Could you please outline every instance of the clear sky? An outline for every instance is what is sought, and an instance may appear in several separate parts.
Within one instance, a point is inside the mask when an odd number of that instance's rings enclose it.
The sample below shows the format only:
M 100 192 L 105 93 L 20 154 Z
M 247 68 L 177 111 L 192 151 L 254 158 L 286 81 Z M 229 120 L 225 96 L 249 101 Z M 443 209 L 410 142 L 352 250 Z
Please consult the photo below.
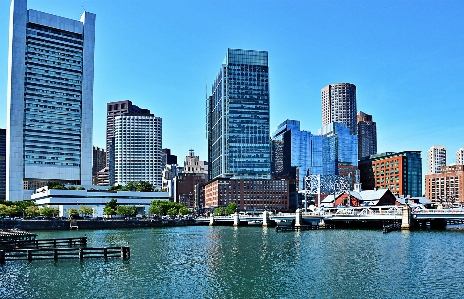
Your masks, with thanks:
M 163 147 L 171 148 L 181 161 L 191 147 L 202 161 L 207 159 L 207 147 L 205 131 L 205 98 L 218 71 L 228 47 L 269 51 L 271 114 L 271 131 L 285 119 L 301 120 L 301 129 L 316 133 L 321 126 L 321 88 L 329 84 L 347 82 L 357 85 L 357 109 L 372 115 L 377 124 L 379 152 L 413 150 L 422 150 L 423 166 L 426 161 L 425 153 L 433 145 L 444 145 L 448 150 L 448 164 L 455 163 L 455 152 L 464 145 L 464 37 L 464 1 L 451 1 L 280 1 L 164 0 L 28 0 L 28 8 L 46 12 L 78 20 L 84 9 L 97 15 L 96 28 L 94 103 L 94 145 L 105 147 L 106 102 L 130 99 L 137 106 L 149 109 L 163 120 Z M 10 0 L 0 0 L 0 108 L 0 127 L 6 127 L 6 101 L 9 17 Z

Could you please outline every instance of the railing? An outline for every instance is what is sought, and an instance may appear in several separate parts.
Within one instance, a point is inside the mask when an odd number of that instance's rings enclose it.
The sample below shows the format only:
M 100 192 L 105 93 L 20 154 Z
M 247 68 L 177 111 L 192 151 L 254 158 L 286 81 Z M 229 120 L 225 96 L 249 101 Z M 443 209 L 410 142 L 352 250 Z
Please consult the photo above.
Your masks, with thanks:
M 0 241 L 0 248 L 47 248 L 68 247 L 87 246 L 87 237 L 79 237 L 77 238 L 72 238 L 50 239 L 23 240 Z
M 103 259 L 118 257 L 125 259 L 130 259 L 130 247 L 123 246 L 125 247 L 114 247 L 92 248 L 87 247 L 85 248 L 51 248 L 29 249 L 0 250 L 0 264 L 4 264 L 6 261 L 19 260 L 26 260 L 30 262 L 34 260 L 48 260 L 71 259 L 98 258 L 105 258 Z

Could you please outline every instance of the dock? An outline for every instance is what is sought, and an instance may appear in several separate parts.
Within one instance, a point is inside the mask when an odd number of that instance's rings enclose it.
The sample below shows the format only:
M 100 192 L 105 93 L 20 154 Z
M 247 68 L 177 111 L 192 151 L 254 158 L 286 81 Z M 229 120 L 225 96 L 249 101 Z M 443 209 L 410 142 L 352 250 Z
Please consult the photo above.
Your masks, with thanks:
M 95 247 L 71 248 L 50 248 L 26 249 L 0 250 L 0 264 L 3 264 L 7 261 L 27 260 L 27 261 L 31 262 L 35 260 L 55 260 L 55 261 L 63 259 L 77 259 L 82 260 L 85 258 L 103 258 L 105 259 L 118 257 L 124 259 L 130 259 L 130 247 L 126 246 L 121 247 L 107 247 L 99 248 Z
M 276 232 L 283 231 L 302 231 L 311 230 L 315 230 L 319 229 L 319 226 L 317 225 L 305 225 L 295 226 L 280 225 L 276 226 Z

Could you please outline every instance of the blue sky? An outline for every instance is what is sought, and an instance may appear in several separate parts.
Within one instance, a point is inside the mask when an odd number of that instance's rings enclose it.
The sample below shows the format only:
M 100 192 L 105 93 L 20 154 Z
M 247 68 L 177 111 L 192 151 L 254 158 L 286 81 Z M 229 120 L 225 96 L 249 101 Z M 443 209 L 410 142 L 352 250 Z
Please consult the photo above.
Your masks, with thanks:
M 321 124 L 321 88 L 331 83 L 348 82 L 357 85 L 357 110 L 371 114 L 377 123 L 379 152 L 411 150 L 422 150 L 423 166 L 426 160 L 425 152 L 433 145 L 442 144 L 448 149 L 448 164 L 455 163 L 455 152 L 464 145 L 463 97 L 464 71 L 464 24 L 462 20 L 464 1 L 225 1 L 87 0 L 28 0 L 28 8 L 79 20 L 84 8 L 97 15 L 96 36 L 94 102 L 94 145 L 105 147 L 106 102 L 129 99 L 142 108 L 147 108 L 163 119 L 163 147 L 167 147 L 182 160 L 192 147 L 202 160 L 207 160 L 207 148 L 205 135 L 205 108 L 206 82 L 208 82 L 208 93 L 228 47 L 269 51 L 271 107 L 271 131 L 286 118 L 300 120 L 302 129 L 316 133 Z M 6 99 L 9 14 L 10 0 L 0 0 L 0 108 L 0 127 L 6 127 Z

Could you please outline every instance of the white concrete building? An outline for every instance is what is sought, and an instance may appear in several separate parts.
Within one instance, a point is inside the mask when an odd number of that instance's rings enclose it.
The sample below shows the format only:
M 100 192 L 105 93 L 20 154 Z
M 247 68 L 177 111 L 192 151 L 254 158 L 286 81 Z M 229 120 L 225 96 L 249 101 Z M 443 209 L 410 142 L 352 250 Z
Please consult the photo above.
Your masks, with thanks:
M 441 168 L 442 166 L 446 166 L 446 148 L 441 145 L 435 145 L 430 148 L 427 152 L 427 174 L 434 174 L 439 173 L 441 172 Z
M 53 206 L 58 208 L 62 217 L 67 217 L 69 208 L 75 208 L 79 209 L 82 204 L 94 208 L 94 217 L 103 216 L 103 210 L 105 206 L 111 199 L 115 199 L 119 205 L 135 206 L 138 210 L 138 213 L 147 215 L 151 202 L 155 200 L 169 200 L 168 192 L 143 192 L 121 191 L 113 191 L 105 190 L 103 186 L 88 186 L 88 190 L 65 190 L 49 189 L 45 187 L 37 189 L 34 194 L 31 195 L 30 199 L 40 206 Z
M 125 186 L 128 182 L 135 181 L 146 181 L 152 183 L 155 189 L 160 189 L 162 185 L 162 119 L 151 114 L 125 114 L 115 117 L 114 135 L 115 159 L 115 184 Z
M 464 147 L 460 148 L 456 153 L 456 164 L 459 165 L 464 165 Z
M 80 20 L 74 20 L 38 11 L 27 9 L 27 0 L 13 0 L 11 4 L 8 67 L 7 110 L 7 179 L 6 198 L 13 201 L 29 199 L 33 190 L 44 185 L 51 180 L 66 183 L 91 185 L 92 179 L 92 142 L 95 25 L 96 15 L 85 11 Z

